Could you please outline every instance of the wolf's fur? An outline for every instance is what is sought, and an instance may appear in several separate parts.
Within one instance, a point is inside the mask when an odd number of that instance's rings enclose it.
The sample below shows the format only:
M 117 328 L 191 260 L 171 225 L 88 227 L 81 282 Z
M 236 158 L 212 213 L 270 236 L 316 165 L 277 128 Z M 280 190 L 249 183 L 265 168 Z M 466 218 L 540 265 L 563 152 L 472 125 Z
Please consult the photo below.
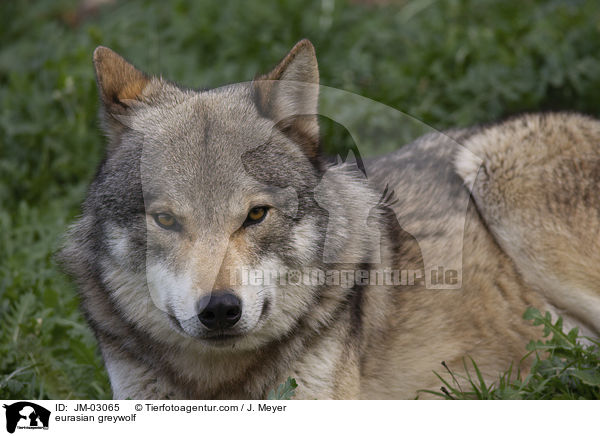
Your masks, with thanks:
M 101 99 L 103 123 L 109 138 L 107 152 L 83 206 L 83 215 L 70 231 L 62 256 L 66 267 L 78 282 L 83 310 L 98 339 L 116 398 L 261 398 L 290 375 L 298 380 L 297 398 L 413 398 L 417 389 L 436 389 L 439 384 L 433 372 L 442 360 L 457 369 L 464 355 L 472 356 L 489 379 L 523 356 L 526 343 L 540 333 L 520 317 L 529 305 L 561 315 L 593 336 L 600 333 L 599 249 L 600 203 L 597 190 L 600 179 L 600 122 L 572 114 L 527 115 L 493 126 L 428 135 L 390 155 L 367 163 L 368 182 L 348 166 L 326 167 L 318 153 L 317 96 L 318 71 L 313 46 L 302 40 L 272 72 L 252 82 L 206 91 L 192 91 L 141 73 L 111 50 L 100 47 L 93 53 Z M 340 259 L 337 268 L 368 270 L 371 265 L 421 272 L 431 255 L 438 264 L 462 264 L 461 289 L 426 289 L 422 280 L 403 286 L 289 283 L 285 285 L 255 286 L 239 282 L 230 272 L 246 267 L 268 270 L 332 267 L 323 261 L 324 250 Z M 230 331 L 237 337 L 213 340 L 198 319 L 196 302 L 205 295 L 231 288 L 243 302 L 242 318 Z M 182 222 L 178 232 L 159 229 L 152 215 L 167 210 Z M 242 225 L 250 207 L 271 204 L 266 220 L 249 228 Z M 380 237 L 364 232 L 366 215 L 372 217 Z M 364 209 L 376 205 L 370 215 Z

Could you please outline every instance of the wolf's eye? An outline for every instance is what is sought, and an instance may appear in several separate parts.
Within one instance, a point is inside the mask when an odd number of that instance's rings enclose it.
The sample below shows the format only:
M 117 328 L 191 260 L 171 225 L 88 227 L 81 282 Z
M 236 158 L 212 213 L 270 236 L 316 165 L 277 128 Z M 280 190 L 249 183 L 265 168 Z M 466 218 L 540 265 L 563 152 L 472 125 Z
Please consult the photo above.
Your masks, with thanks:
M 154 215 L 155 222 L 161 227 L 168 230 L 174 230 L 176 229 L 178 224 L 176 219 L 171 215 L 166 213 L 159 213 Z
M 245 226 L 261 223 L 259 222 L 263 221 L 267 213 L 268 208 L 265 206 L 261 206 L 259 207 L 255 207 L 250 210 L 244 223 L 244 227 Z

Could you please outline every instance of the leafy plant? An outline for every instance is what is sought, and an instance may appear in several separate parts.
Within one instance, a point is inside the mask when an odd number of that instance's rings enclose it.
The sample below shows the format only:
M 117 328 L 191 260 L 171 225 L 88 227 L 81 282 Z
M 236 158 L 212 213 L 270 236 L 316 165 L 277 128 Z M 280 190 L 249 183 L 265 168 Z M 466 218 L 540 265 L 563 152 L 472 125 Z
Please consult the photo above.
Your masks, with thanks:
M 524 314 L 524 319 L 533 321 L 533 325 L 544 325 L 543 338 L 551 337 L 544 341 L 540 340 L 530 342 L 527 347 L 529 352 L 518 365 L 531 354 L 535 355 L 529 374 L 524 379 L 519 368 L 514 374 L 512 364 L 507 371 L 500 375 L 497 381 L 489 383 L 485 380 L 475 361 L 469 358 L 474 376 L 467 365 L 466 359 L 463 359 L 464 375 L 458 375 L 443 362 L 442 363 L 450 377 L 450 381 L 435 373 L 443 384 L 439 392 L 427 390 L 422 391 L 449 399 L 600 399 L 600 342 L 586 337 L 579 336 L 578 328 L 573 328 L 567 334 L 563 330 L 563 321 L 560 316 L 554 324 L 548 311 L 543 316 L 536 308 L 529 308 Z
M 267 400 L 288 400 L 292 399 L 295 395 L 295 390 L 298 386 L 294 378 L 289 377 L 286 381 L 278 386 L 276 390 L 271 390 L 268 395 Z

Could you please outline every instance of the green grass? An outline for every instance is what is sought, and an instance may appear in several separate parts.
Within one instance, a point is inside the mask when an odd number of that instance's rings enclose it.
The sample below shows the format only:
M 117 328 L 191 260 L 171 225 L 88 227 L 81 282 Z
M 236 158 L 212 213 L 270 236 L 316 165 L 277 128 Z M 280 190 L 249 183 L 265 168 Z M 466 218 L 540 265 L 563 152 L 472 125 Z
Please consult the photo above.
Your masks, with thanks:
M 539 340 L 530 342 L 527 347 L 529 351 L 519 363 L 520 366 L 532 353 L 534 357 L 529 373 L 523 378 L 519 366 L 515 370 L 512 365 L 493 382 L 486 381 L 474 360 L 469 358 L 471 366 L 467 365 L 467 359 L 463 359 L 463 375 L 458 374 L 442 362 L 448 375 L 444 377 L 436 373 L 442 384 L 439 392 L 426 390 L 421 391 L 452 400 L 461 399 L 465 400 L 532 399 L 600 399 L 600 342 L 591 338 L 581 337 L 577 327 L 564 333 L 562 317 L 553 324 L 550 313 L 543 315 L 536 309 L 530 308 L 524 314 L 525 319 L 532 320 L 534 325 L 544 325 L 543 336 L 548 339 L 544 341 Z
M 309 37 L 316 46 L 323 84 L 360 94 L 413 115 L 437 129 L 491 121 L 516 112 L 549 109 L 569 109 L 600 115 L 600 3 L 596 1 L 522 1 L 516 14 L 514 3 L 497 0 L 399 1 L 395 5 L 372 6 L 335 0 L 333 10 L 321 1 L 247 2 L 178 1 L 170 2 L 128 1 L 105 7 L 94 14 L 78 14 L 78 1 L 0 1 L 0 356 L 0 398 L 109 398 L 110 389 L 98 355 L 95 340 L 79 313 L 73 284 L 59 272 L 52 258 L 68 223 L 74 219 L 102 152 L 103 138 L 97 127 L 97 98 L 91 62 L 91 51 L 99 44 L 111 47 L 150 73 L 159 74 L 191 87 L 210 87 L 249 79 L 273 66 L 299 38 Z M 324 124 L 325 144 L 332 151 L 349 145 L 349 136 L 334 124 Z M 411 139 L 408 131 L 398 141 Z

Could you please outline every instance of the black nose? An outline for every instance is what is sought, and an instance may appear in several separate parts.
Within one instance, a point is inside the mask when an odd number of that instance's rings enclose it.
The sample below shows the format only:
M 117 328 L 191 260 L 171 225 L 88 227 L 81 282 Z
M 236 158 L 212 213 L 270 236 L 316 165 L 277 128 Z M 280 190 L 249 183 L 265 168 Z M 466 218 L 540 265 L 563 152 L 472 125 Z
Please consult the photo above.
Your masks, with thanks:
M 201 299 L 199 305 L 201 311 L 198 316 L 199 320 L 210 330 L 221 329 L 226 329 L 235 325 L 240 319 L 242 311 L 240 298 L 230 292 L 214 293 Z

